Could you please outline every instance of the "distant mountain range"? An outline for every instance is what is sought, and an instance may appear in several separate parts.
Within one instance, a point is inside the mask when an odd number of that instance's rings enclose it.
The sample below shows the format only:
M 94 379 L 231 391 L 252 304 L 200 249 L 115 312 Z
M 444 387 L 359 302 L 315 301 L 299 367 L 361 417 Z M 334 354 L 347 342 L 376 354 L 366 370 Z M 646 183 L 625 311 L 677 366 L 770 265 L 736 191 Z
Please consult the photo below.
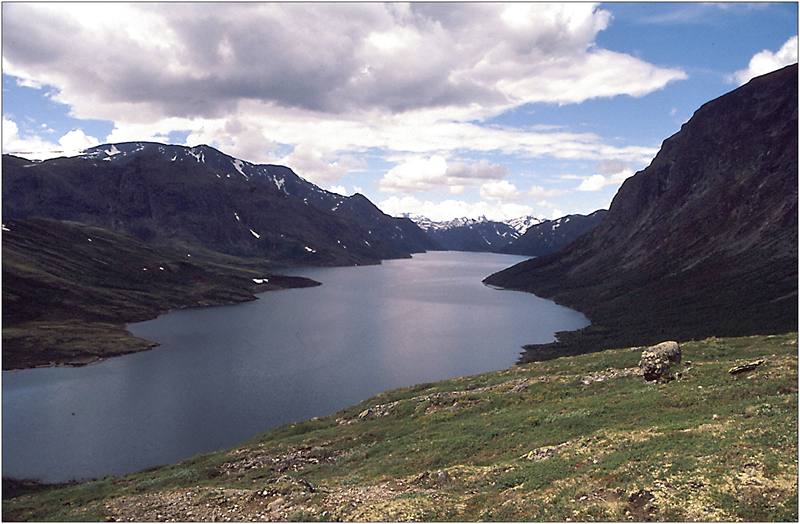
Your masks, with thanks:
M 274 165 L 257 165 L 227 155 L 209 146 L 188 147 L 147 142 L 129 142 L 92 147 L 79 156 L 35 162 L 3 154 L 2 192 L 4 221 L 37 217 L 74 221 L 106 228 L 131 235 L 140 240 L 167 245 L 181 241 L 235 256 L 258 256 L 283 264 L 345 265 L 378 263 L 381 259 L 408 257 L 436 246 L 412 220 L 387 216 L 362 195 L 344 196 L 324 190 L 298 176 L 289 167 Z
M 38 218 L 66 220 L 107 228 L 156 245 L 184 242 L 234 256 L 261 256 L 276 264 L 346 265 L 373 264 L 383 259 L 408 257 L 413 253 L 433 249 L 502 252 L 537 256 L 565 246 L 596 223 L 574 215 L 557 222 L 526 216 L 503 222 L 463 218 L 440 223 L 419 216 L 394 218 L 382 212 L 363 195 L 344 196 L 324 190 L 302 178 L 286 166 L 254 164 L 232 157 L 206 145 L 190 147 L 149 142 L 129 142 L 95 146 L 74 157 L 62 157 L 39 162 L 3 154 L 3 220 Z M 541 226 L 536 234 L 522 235 L 533 226 Z
M 518 238 L 521 233 L 509 224 L 497 221 L 492 221 L 482 217 L 476 219 L 466 218 L 459 218 L 447 221 L 434 221 L 419 215 L 406 215 L 425 231 L 430 238 L 436 245 L 436 249 L 459 251 L 482 251 L 494 252 L 498 251 L 514 239 Z M 532 217 L 527 217 L 534 221 L 538 220 Z
M 607 210 L 598 210 L 588 215 L 572 214 L 553 220 L 548 220 L 533 224 L 525 230 L 524 234 L 511 241 L 499 251 L 505 253 L 532 256 L 540 256 L 549 254 L 559 250 L 572 242 L 577 238 L 598 226 L 607 214 Z
M 574 241 L 576 238 L 597 226 L 605 215 L 606 210 L 600 210 L 588 215 L 568 215 L 555 220 L 545 220 L 531 216 L 524 216 L 503 222 L 490 220 L 483 216 L 476 219 L 462 218 L 446 221 L 434 221 L 423 216 L 410 214 L 406 215 L 425 231 L 439 249 L 461 251 L 481 251 L 536 256 L 552 253 Z
M 587 313 L 594 324 L 581 333 L 562 333 L 558 344 L 528 347 L 528 360 L 671 339 L 685 340 L 716 336 L 763 334 L 796 331 L 798 314 L 798 68 L 796 64 L 752 80 L 742 87 L 703 105 L 677 133 L 666 140 L 650 165 L 624 182 L 599 226 L 558 252 L 518 264 L 485 279 L 489 284 L 536 293 Z

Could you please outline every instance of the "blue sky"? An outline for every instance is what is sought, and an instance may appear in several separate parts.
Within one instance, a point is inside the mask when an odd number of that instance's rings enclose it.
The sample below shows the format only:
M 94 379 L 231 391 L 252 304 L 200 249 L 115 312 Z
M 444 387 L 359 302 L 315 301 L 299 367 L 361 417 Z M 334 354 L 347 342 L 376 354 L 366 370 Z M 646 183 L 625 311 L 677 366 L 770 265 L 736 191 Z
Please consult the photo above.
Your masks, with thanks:
M 748 78 L 797 61 L 797 3 L 770 4 L 616 3 L 594 5 L 378 5 L 270 6 L 111 4 L 85 10 L 54 5 L 3 5 L 3 151 L 39 157 L 72 154 L 99 141 L 154 140 L 192 145 L 207 143 L 248 161 L 284 163 L 323 187 L 348 194 L 360 191 L 390 213 L 414 212 L 441 219 L 484 214 L 497 219 L 529 214 L 547 218 L 607 207 L 624 178 L 646 166 L 659 147 L 703 103 L 737 87 Z

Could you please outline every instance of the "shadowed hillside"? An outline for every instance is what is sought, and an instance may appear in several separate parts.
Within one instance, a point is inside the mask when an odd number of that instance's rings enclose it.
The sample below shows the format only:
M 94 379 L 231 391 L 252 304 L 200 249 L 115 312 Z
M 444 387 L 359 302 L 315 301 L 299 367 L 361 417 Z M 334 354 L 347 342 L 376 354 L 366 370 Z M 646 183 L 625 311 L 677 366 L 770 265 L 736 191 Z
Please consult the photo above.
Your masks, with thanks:
M 150 348 L 156 344 L 132 336 L 124 328 L 123 323 L 150 319 L 167 310 L 196 306 L 227 304 L 253 300 L 256 292 L 319 284 L 309 279 L 275 275 L 272 268 L 263 261 L 228 256 L 198 248 L 175 245 L 172 249 L 154 247 L 127 236 L 84 224 L 41 219 L 15 220 L 3 224 L 2 244 L 3 302 L 3 369 L 26 367 L 55 363 L 82 364 L 106 357 Z
M 596 350 L 613 345 L 641 344 L 670 338 L 689 339 L 715 335 L 739 335 L 784 332 L 797 329 L 798 200 L 797 69 L 796 65 L 756 78 L 740 88 L 702 106 L 678 133 L 667 139 L 650 165 L 623 183 L 601 225 L 560 252 L 518 264 L 485 279 L 488 284 L 532 292 L 587 313 L 594 325 L 579 333 L 560 333 L 560 343 L 539 347 L 531 345 L 525 358 L 536 359 Z
M 300 177 L 285 166 L 252 164 L 229 156 L 209 146 L 188 147 L 147 142 L 129 142 L 93 147 L 78 156 L 35 162 L 8 155 L 3 155 L 3 221 L 40 217 L 81 222 L 120 232 L 150 243 L 168 245 L 177 240 L 236 256 L 258 256 L 277 262 L 310 265 L 354 265 L 379 263 L 381 259 L 404 258 L 435 246 L 411 220 L 387 216 L 360 193 L 349 197 L 326 191 Z

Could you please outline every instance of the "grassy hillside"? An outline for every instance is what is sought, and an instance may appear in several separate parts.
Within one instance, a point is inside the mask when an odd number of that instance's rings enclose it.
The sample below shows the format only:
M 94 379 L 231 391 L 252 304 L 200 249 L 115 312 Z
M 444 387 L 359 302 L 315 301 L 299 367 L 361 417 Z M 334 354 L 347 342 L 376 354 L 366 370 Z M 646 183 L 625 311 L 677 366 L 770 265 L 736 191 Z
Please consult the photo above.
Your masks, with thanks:
M 619 349 L 523 365 L 502 371 L 387 392 L 332 416 L 281 427 L 234 449 L 205 455 L 174 465 L 127 476 L 43 491 L 3 501 L 3 520 L 252 520 L 720 520 L 797 520 L 797 334 L 704 340 L 684 344 L 680 378 L 667 384 L 647 384 L 636 373 L 639 349 Z M 767 361 L 752 372 L 735 376 L 727 372 L 734 365 L 759 358 Z
M 2 234 L 3 369 L 21 368 L 55 363 L 75 365 L 94 361 L 100 358 L 151 348 L 154 343 L 134 337 L 124 329 L 124 323 L 150 319 L 170 309 L 241 302 L 256 299 L 254 293 L 287 288 L 318 285 L 309 279 L 276 275 L 270 262 L 230 256 L 192 246 L 175 244 L 169 248 L 152 246 L 125 235 L 80 223 L 40 219 L 8 221 Z

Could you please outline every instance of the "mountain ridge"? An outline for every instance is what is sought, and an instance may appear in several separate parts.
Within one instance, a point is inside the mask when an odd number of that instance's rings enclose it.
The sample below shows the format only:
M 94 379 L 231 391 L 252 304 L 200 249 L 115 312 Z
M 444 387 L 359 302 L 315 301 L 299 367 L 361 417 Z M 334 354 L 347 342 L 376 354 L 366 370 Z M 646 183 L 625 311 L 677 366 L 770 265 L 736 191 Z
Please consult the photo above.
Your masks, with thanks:
M 362 195 L 347 197 L 324 190 L 300 177 L 288 167 L 269 164 L 255 164 L 238 159 L 205 145 L 191 147 L 147 142 L 125 142 L 95 146 L 78 155 L 36 162 L 8 155 L 3 155 L 3 220 L 38 217 L 76 221 L 116 230 L 143 240 L 169 244 L 176 238 L 235 256 L 261 256 L 277 263 L 321 265 L 353 265 L 378 263 L 382 259 L 403 258 L 435 246 L 413 222 L 388 216 Z
M 446 250 L 490 252 L 532 256 L 539 256 L 557 251 L 570 243 L 583 234 L 597 226 L 605 215 L 606 210 L 599 210 L 587 215 L 573 214 L 550 220 L 541 219 L 530 215 L 503 221 L 490 220 L 483 216 L 476 218 L 463 217 L 445 221 L 434 221 L 422 215 L 404 214 L 404 216 L 414 221 L 437 245 Z
M 582 235 L 598 226 L 607 213 L 607 210 L 598 210 L 587 215 L 576 214 L 566 215 L 557 219 L 544 221 L 532 225 L 519 237 L 511 241 L 499 251 L 503 253 L 532 256 L 540 256 L 556 252 L 569 244 Z
M 531 292 L 585 312 L 594 324 L 578 333 L 560 333 L 557 344 L 526 347 L 525 359 L 539 359 L 596 350 L 613 345 L 640 344 L 671 338 L 687 339 L 715 335 L 735 336 L 792 331 L 797 327 L 797 64 L 754 79 L 733 91 L 702 105 L 676 135 L 667 138 L 649 166 L 623 182 L 602 224 L 561 251 L 513 266 L 484 279 L 488 284 Z

